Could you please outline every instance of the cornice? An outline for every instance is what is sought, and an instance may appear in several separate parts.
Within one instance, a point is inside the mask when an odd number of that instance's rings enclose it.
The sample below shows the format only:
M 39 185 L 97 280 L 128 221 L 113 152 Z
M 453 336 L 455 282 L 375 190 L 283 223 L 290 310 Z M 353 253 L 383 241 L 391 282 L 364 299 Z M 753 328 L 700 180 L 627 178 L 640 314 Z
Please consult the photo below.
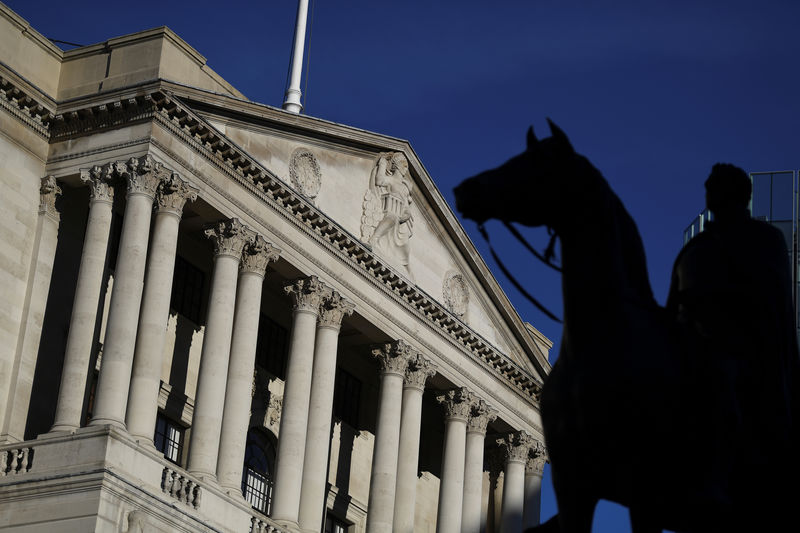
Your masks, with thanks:
M 73 104 L 73 110 L 55 116 L 50 126 L 52 142 L 147 120 L 154 120 L 180 136 L 186 142 L 251 191 L 256 190 L 266 203 L 282 213 L 296 225 L 305 229 L 337 250 L 340 257 L 381 285 L 428 324 L 502 380 L 532 400 L 537 400 L 542 385 L 523 368 L 472 329 L 433 298 L 385 263 L 354 236 L 335 222 L 185 105 L 180 98 L 154 84 L 146 87 L 139 87 L 136 96 L 127 96 L 113 101 L 95 102 L 90 106 L 81 108 Z
M 11 76 L 4 72 L 0 76 L 0 106 L 17 119 L 23 122 L 44 139 L 49 139 L 49 126 L 52 116 L 51 105 L 41 95 L 34 95 L 35 91 L 24 86 L 28 85 L 16 76 Z

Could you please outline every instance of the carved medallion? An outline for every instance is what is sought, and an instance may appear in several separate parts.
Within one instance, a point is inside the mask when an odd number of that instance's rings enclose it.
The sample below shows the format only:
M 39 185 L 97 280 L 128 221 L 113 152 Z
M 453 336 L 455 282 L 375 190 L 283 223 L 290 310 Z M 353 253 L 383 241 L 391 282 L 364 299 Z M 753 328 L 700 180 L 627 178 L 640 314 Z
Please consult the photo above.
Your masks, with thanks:
M 467 284 L 462 274 L 451 270 L 445 276 L 443 283 L 443 298 L 445 306 L 454 314 L 463 319 L 467 311 L 469 300 L 469 293 Z
M 304 196 L 313 201 L 316 197 L 321 187 L 322 177 L 319 164 L 313 153 L 304 148 L 297 148 L 292 154 L 290 159 L 289 168 L 290 177 L 293 187 Z

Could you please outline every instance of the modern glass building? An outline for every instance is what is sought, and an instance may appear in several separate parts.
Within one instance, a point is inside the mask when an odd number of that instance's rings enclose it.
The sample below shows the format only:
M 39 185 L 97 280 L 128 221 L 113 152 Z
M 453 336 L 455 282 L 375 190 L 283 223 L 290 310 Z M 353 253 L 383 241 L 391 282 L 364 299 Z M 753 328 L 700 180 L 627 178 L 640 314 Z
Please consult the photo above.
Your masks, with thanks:
M 800 259 L 798 255 L 798 202 L 799 190 L 798 177 L 800 171 L 796 170 L 769 172 L 756 172 L 750 173 L 753 191 L 750 207 L 751 217 L 770 223 L 782 232 L 786 241 L 794 288 L 792 297 L 794 306 L 797 311 L 800 291 Z M 683 232 L 683 246 L 703 230 L 706 223 L 712 219 L 711 213 L 704 209 Z M 800 338 L 800 313 L 796 312 L 796 325 Z

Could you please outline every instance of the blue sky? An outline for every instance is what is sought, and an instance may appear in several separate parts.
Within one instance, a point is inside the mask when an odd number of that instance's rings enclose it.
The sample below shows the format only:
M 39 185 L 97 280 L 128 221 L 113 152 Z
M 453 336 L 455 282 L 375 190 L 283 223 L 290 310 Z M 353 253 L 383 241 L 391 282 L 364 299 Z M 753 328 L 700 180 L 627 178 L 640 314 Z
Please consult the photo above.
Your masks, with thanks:
M 525 129 L 532 124 L 541 137 L 546 133 L 545 117 L 550 117 L 566 131 L 576 148 L 600 169 L 638 224 L 646 249 L 651 282 L 658 302 L 665 302 L 672 262 L 680 248 L 682 231 L 703 207 L 703 182 L 714 162 L 727 161 L 751 171 L 798 169 L 800 165 L 800 5 L 797 0 L 656 1 L 650 0 L 404 1 L 400 2 L 314 0 L 306 104 L 307 114 L 409 140 L 446 199 L 453 205 L 452 188 L 466 177 L 496 165 L 523 149 Z M 209 60 L 208 65 L 254 101 L 279 106 L 283 99 L 296 7 L 295 0 L 257 2 L 45 2 L 34 0 L 3 0 L 47 37 L 84 44 L 167 24 Z M 506 236 L 500 225 L 489 223 L 495 246 L 530 291 L 560 315 L 560 277 L 540 266 Z M 522 316 L 559 344 L 560 327 L 528 304 L 486 259 Z M 629 531 L 626 512 L 616 505 L 601 504 L 596 515 L 595 532 Z M 544 519 L 556 512 L 552 490 L 546 476 L 542 512 Z M 464 225 L 485 258 L 489 256 L 472 222 Z M 525 231 L 542 248 L 547 242 L 543 230 Z

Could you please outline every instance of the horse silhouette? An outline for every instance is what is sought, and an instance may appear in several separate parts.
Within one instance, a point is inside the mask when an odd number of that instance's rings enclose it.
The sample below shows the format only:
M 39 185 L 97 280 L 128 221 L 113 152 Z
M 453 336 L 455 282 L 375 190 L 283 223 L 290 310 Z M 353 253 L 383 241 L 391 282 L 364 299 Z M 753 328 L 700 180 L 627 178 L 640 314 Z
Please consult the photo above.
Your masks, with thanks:
M 698 350 L 654 298 L 647 274 L 644 250 L 636 225 L 599 171 L 584 157 L 575 152 L 566 135 L 548 119 L 552 136 L 539 141 L 529 129 L 526 150 L 501 166 L 466 180 L 455 189 L 457 208 L 463 216 L 481 223 L 492 218 L 534 226 L 547 226 L 560 238 L 564 321 L 560 354 L 544 384 L 540 405 L 553 482 L 559 513 L 537 530 L 590 533 L 596 503 L 602 498 L 628 506 L 633 533 L 655 532 L 664 529 L 687 532 L 744 531 L 789 531 L 787 505 L 797 495 L 796 488 L 784 493 L 778 482 L 789 480 L 796 470 L 795 461 L 782 472 L 750 472 L 745 483 L 737 481 L 741 472 L 755 469 L 770 450 L 759 449 L 760 443 L 736 443 L 736 428 L 737 406 L 706 401 L 708 381 L 718 378 L 698 366 Z M 719 426 L 723 424 L 734 443 L 720 441 Z M 725 445 L 734 451 L 734 464 L 719 460 L 732 454 L 720 452 Z M 758 510 L 747 503 L 757 494 Z M 784 455 L 769 464 L 780 465 Z

